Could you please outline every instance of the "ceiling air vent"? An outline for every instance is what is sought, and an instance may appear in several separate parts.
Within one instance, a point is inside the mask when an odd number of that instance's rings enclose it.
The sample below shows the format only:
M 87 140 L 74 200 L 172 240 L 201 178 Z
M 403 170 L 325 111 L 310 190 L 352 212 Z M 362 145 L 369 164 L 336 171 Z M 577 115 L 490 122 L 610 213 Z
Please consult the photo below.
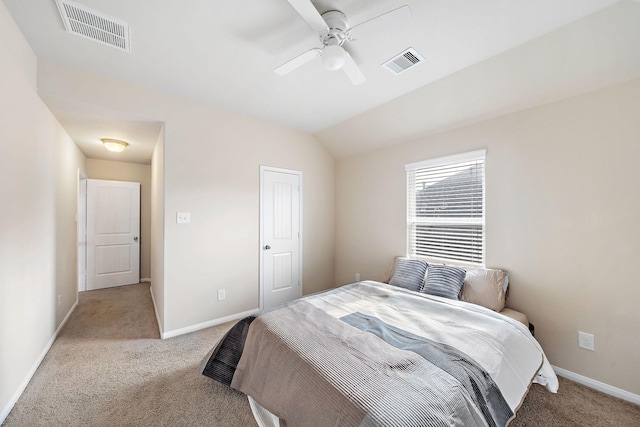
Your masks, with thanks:
M 382 65 L 390 71 L 396 75 L 401 73 L 425 61 L 424 57 L 422 57 L 414 48 L 409 48 L 391 59 L 383 64 Z
M 67 0 L 56 0 L 57 5 L 64 23 L 65 29 L 69 32 L 116 48 L 130 53 L 130 45 L 129 24 L 117 19 L 108 16 L 100 12 L 91 9 L 83 5 Z

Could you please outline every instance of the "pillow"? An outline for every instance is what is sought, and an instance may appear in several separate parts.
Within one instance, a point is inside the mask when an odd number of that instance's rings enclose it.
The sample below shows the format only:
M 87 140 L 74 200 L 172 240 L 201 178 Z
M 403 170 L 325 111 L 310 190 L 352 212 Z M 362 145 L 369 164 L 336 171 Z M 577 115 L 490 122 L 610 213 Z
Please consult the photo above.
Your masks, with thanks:
M 421 292 L 433 295 L 447 298 L 457 300 L 465 278 L 466 272 L 464 269 L 456 267 L 443 265 L 429 265 L 427 271 L 426 280 Z
M 498 312 L 504 308 L 506 301 L 506 295 L 509 281 L 508 275 L 505 271 L 497 269 L 486 269 L 480 268 L 478 269 L 472 269 L 467 272 L 460 298 L 461 300 L 477 304 Z
M 427 262 L 419 259 L 411 259 L 402 257 L 398 257 L 396 260 L 394 270 L 391 278 L 389 284 L 415 291 L 419 291 L 423 285 L 425 273 L 428 266 Z

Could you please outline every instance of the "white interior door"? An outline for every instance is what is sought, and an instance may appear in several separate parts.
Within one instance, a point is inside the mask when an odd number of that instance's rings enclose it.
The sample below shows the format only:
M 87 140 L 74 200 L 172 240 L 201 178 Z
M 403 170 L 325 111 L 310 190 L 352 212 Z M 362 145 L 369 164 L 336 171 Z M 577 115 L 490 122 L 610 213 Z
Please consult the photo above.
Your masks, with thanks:
M 302 295 L 301 270 L 301 209 L 302 203 L 301 190 L 301 172 L 273 168 L 261 167 L 261 297 L 262 309 L 269 309 L 287 301 L 298 298 Z
M 96 180 L 91 179 L 87 181 L 87 289 L 90 290 L 139 283 L 140 236 L 140 183 L 131 182 Z

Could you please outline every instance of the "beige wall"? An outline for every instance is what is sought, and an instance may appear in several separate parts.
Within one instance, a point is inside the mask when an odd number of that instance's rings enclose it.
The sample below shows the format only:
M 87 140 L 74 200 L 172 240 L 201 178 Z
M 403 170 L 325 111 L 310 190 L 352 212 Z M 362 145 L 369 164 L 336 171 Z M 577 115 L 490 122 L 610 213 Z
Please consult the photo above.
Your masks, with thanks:
M 336 193 L 336 283 L 352 282 L 356 272 L 364 278 L 382 279 L 393 257 L 406 253 L 405 163 L 413 162 L 483 148 L 487 149 L 486 166 L 487 266 L 507 269 L 511 276 L 511 292 L 508 305 L 527 314 L 536 327 L 536 335 L 553 365 L 640 395 L 640 372 L 637 368 L 640 352 L 637 326 L 640 322 L 640 287 L 635 282 L 635 266 L 639 257 L 640 179 L 636 166 L 640 156 L 640 79 L 617 86 L 374 152 L 341 160 L 337 164 Z M 595 353 L 577 348 L 577 330 L 595 334 Z
M 162 305 L 162 332 L 169 335 L 258 308 L 259 304 L 259 167 L 265 165 L 303 171 L 304 202 L 303 211 L 303 292 L 308 293 L 332 287 L 334 278 L 334 159 L 313 136 L 229 112 L 84 72 L 40 61 L 38 79 L 39 92 L 51 97 L 61 97 L 88 104 L 96 104 L 122 112 L 145 116 L 151 120 L 164 122 L 164 139 L 161 156 L 164 160 L 162 167 L 164 222 L 163 286 Z M 191 224 L 176 224 L 176 212 L 191 212 Z M 226 289 L 226 299 L 218 302 L 215 294 L 218 289 Z
M 140 228 L 141 234 L 140 239 L 141 243 L 140 252 L 140 279 L 151 279 L 151 269 L 150 265 L 151 255 L 151 166 L 139 164 L 93 159 L 87 159 L 86 164 L 88 179 L 94 179 L 139 182 L 141 186 L 140 215 Z
M 171 331 L 217 318 L 244 312 L 259 307 L 259 166 L 264 165 L 303 171 L 303 293 L 310 293 L 333 286 L 334 216 L 334 160 L 313 137 L 262 122 L 188 103 L 171 119 L 166 120 L 164 153 L 165 213 L 165 331 Z M 176 212 L 191 212 L 190 225 L 176 224 Z M 217 289 L 226 289 L 226 301 L 216 301 Z
M 77 300 L 76 225 L 75 221 L 76 205 L 77 171 L 85 168 L 85 158 L 36 94 L 36 73 L 37 65 L 35 56 L 18 30 L 2 2 L 0 3 L 0 87 L 0 197 L 2 208 L 0 212 L 0 422 L 4 418 L 26 384 L 62 322 Z

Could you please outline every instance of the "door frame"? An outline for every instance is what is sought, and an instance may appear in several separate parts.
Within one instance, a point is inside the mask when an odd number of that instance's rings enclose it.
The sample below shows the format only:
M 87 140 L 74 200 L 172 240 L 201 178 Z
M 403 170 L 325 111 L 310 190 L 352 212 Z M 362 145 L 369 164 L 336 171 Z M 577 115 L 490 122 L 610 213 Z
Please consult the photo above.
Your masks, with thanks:
M 87 174 L 77 168 L 77 208 L 76 212 L 77 234 L 77 288 L 78 292 L 86 291 L 87 287 L 87 203 Z
M 265 243 L 264 240 L 264 215 L 263 211 L 264 207 L 264 172 L 274 172 L 292 174 L 298 176 L 300 185 L 299 202 L 299 227 L 300 237 L 298 241 L 299 247 L 299 264 L 300 296 L 302 296 L 303 282 L 303 226 L 303 172 L 298 170 L 273 167 L 260 165 L 260 195 L 259 218 L 259 309 L 264 310 L 264 252 L 263 248 Z

